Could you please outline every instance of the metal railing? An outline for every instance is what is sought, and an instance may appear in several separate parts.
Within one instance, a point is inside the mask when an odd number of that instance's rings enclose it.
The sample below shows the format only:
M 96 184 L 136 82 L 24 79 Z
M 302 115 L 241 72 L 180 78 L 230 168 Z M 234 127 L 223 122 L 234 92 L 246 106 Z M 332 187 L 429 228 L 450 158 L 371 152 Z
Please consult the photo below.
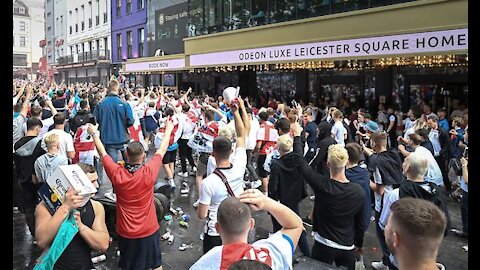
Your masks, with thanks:
M 58 59 L 58 63 L 61 64 L 81 63 L 90 61 L 103 60 L 110 60 L 110 51 L 108 50 L 92 50 L 94 51 L 89 51 L 72 55 L 63 56 Z

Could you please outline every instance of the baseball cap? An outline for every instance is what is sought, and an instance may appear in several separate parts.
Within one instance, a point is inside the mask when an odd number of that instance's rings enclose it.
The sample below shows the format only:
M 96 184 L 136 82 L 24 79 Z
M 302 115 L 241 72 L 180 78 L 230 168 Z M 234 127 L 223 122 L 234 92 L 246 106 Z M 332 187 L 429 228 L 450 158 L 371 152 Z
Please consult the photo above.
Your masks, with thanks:
M 365 124 L 364 129 L 368 131 L 373 133 L 374 132 L 378 132 L 379 130 L 378 124 L 376 122 L 372 121 L 367 121 L 369 122 Z

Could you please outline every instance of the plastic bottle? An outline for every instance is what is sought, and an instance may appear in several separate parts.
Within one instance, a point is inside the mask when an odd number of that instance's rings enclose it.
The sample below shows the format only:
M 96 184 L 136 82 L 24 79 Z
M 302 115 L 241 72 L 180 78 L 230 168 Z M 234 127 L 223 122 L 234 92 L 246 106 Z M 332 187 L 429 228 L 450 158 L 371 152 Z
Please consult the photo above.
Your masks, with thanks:
M 92 263 L 95 263 L 93 264 L 106 260 L 106 256 L 107 255 L 104 254 L 100 255 L 96 257 L 91 258 Z

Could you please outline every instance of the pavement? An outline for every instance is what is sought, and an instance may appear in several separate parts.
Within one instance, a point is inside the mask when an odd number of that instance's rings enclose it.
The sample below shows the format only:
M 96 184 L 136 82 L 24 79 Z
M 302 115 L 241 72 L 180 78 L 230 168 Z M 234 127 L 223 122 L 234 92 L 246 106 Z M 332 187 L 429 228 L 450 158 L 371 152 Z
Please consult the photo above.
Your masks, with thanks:
M 200 236 L 203 230 L 204 223 L 196 217 L 196 210 L 192 205 L 198 197 L 194 176 L 184 178 L 176 175 L 181 167 L 177 166 L 175 174 L 175 180 L 177 187 L 171 199 L 172 208 L 181 207 L 184 212 L 190 215 L 190 219 L 188 228 L 180 226 L 179 220 L 175 217 L 169 221 L 163 219 L 161 223 L 161 234 L 165 233 L 165 229 L 169 227 L 174 237 L 174 241 L 170 246 L 166 241 L 162 241 L 163 270 L 170 270 L 187 269 L 202 256 L 202 243 Z M 36 259 L 41 255 L 41 250 L 35 245 L 26 225 L 23 213 L 14 210 L 13 215 L 13 269 L 33 269 Z M 439 251 L 437 261 L 443 264 L 448 269 L 464 270 L 468 269 L 468 252 L 463 251 L 462 246 L 468 244 L 467 240 L 450 233 L 443 241 Z M 367 269 L 372 269 L 371 262 L 381 260 L 381 250 L 375 232 L 375 227 L 372 222 L 364 236 L 364 262 Z M 249 242 L 268 237 L 268 233 L 271 232 L 272 227 L 270 215 L 264 211 L 253 212 L 256 226 L 249 234 Z M 114 238 L 106 253 L 106 260 L 95 264 L 95 268 L 109 270 L 118 269 L 117 242 Z M 294 255 L 294 259 L 298 258 L 299 263 L 294 265 L 294 269 L 338 269 L 312 260 L 303 258 L 298 248 Z M 461 228 L 460 204 L 449 197 L 447 201 L 452 221 L 452 227 Z M 308 197 L 300 203 L 300 217 L 306 217 L 313 207 L 313 203 Z M 111 184 L 105 174 L 104 181 L 101 186 L 102 193 L 96 194 L 101 197 L 104 193 L 112 190 Z M 188 181 L 190 189 L 189 195 L 180 195 L 180 188 L 184 179 Z M 306 227 L 308 241 L 311 248 L 314 241 L 311 235 L 311 227 Z M 179 247 L 183 244 L 189 244 L 193 247 L 180 252 Z M 158 176 L 157 181 L 164 181 L 164 170 Z M 92 253 L 92 257 L 99 254 Z

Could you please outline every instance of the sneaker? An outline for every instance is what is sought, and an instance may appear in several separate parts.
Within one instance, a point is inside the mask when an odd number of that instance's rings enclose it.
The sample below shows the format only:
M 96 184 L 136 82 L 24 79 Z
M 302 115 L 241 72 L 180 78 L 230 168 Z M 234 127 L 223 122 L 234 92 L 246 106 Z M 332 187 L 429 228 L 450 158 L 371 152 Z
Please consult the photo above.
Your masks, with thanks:
M 187 182 L 183 182 L 182 185 L 182 189 L 180 191 L 181 194 L 188 194 L 189 192 L 189 187 Z
M 307 217 L 306 217 L 302 219 L 304 225 L 310 227 L 314 226 L 313 225 L 313 221 L 311 220 Z
M 255 189 L 261 186 L 262 186 L 262 182 L 259 178 L 258 180 L 252 181 L 251 182 L 251 188 Z
M 372 267 L 377 270 L 389 270 L 389 267 L 383 264 L 383 261 L 379 261 L 381 262 L 372 262 Z
M 197 208 L 199 204 L 199 203 L 198 199 L 194 204 L 193 202 L 193 207 Z
M 168 183 L 170 186 L 173 191 L 176 187 L 174 180 L 175 179 L 170 179 L 169 178 Z
M 188 172 L 180 172 L 179 171 L 178 176 L 184 177 L 184 178 L 188 177 Z
M 190 172 L 191 177 L 192 176 L 196 176 L 197 168 L 195 167 L 193 167 Z

